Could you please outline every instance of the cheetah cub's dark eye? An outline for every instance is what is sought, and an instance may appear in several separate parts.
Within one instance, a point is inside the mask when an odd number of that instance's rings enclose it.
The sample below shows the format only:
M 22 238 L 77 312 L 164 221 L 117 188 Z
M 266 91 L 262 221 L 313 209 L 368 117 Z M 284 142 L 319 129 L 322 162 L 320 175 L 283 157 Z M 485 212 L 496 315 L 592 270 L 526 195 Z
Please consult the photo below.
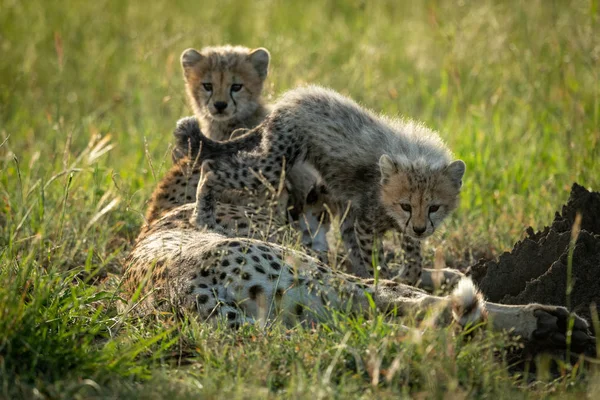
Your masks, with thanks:
M 410 204 L 404 203 L 402 203 L 401 206 L 402 209 L 407 212 L 411 212 L 412 208 Z
M 213 89 L 213 87 L 211 83 L 203 83 L 202 85 L 205 90 L 208 91 L 212 91 Z
M 431 205 L 429 208 L 429 213 L 434 213 L 438 211 L 440 207 L 439 205 Z
M 243 85 L 241 84 L 232 84 L 231 87 L 231 91 L 233 92 L 237 92 L 241 90 Z

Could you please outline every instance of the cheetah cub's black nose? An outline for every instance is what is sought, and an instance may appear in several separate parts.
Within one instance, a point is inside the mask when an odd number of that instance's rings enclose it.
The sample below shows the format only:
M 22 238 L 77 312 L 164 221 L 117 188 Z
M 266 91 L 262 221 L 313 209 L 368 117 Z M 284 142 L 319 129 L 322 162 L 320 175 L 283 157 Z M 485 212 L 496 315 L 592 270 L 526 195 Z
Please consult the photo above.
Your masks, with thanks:
M 426 227 L 419 227 L 413 226 L 413 230 L 418 236 L 422 234 L 426 231 Z
M 214 107 L 216 108 L 218 112 L 220 112 L 224 111 L 227 107 L 228 104 L 225 102 L 218 101 L 220 102 L 214 102 Z

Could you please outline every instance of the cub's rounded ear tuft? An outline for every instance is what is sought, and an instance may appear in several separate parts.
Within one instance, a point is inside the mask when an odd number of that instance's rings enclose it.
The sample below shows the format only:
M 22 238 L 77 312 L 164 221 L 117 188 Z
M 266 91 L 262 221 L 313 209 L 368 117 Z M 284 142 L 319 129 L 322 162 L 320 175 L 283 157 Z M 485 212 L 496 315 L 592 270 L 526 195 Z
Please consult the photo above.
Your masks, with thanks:
M 270 54 L 267 49 L 263 48 L 259 48 L 252 50 L 249 54 L 249 59 L 255 69 L 258 73 L 259 77 L 263 80 L 267 77 L 268 72 L 268 68 L 270 60 Z
M 445 171 L 447 175 L 455 185 L 459 188 L 462 186 L 462 179 L 466 170 L 466 164 L 461 160 L 456 160 L 451 163 L 447 166 Z
M 203 57 L 199 52 L 192 48 L 187 49 L 181 54 L 180 61 L 184 71 L 195 66 Z
M 386 154 L 382 154 L 378 162 L 381 174 L 381 181 L 382 183 L 390 178 L 394 174 L 398 173 L 399 169 L 397 164 L 391 157 Z

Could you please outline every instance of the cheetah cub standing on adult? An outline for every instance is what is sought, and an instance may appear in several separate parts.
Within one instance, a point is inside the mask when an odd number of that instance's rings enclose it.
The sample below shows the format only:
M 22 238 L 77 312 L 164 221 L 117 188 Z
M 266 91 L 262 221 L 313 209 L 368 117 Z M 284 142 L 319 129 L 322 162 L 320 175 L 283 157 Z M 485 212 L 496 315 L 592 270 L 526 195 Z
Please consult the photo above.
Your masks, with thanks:
M 175 207 L 195 201 L 195 193 L 200 174 L 200 165 L 196 162 L 200 151 L 200 138 L 204 135 L 216 141 L 227 141 L 234 130 L 254 128 L 263 121 L 270 109 L 263 103 L 262 90 L 269 71 L 270 57 L 268 50 L 261 48 L 252 50 L 246 47 L 225 45 L 216 47 L 206 47 L 201 50 L 187 49 L 181 54 L 181 64 L 189 102 L 195 113 L 195 117 L 187 117 L 178 121 L 174 134 L 176 142 L 172 155 L 174 165 L 153 193 L 152 200 L 147 211 L 145 228 L 162 215 Z M 311 193 L 317 193 L 319 188 L 317 177 L 306 165 L 297 165 L 288 175 L 286 192 L 278 199 L 281 210 L 291 206 L 295 223 L 303 233 L 303 243 L 325 256 L 328 248 L 325 237 L 329 225 L 322 225 L 317 217 L 323 211 L 316 200 L 310 205 Z M 234 193 L 225 198 L 221 208 L 226 214 L 234 210 L 239 211 L 251 202 L 258 206 L 264 206 L 260 199 L 249 199 L 247 194 Z M 260 137 L 250 140 L 236 142 L 239 150 L 251 150 L 260 143 Z M 211 151 L 208 145 L 203 150 Z
M 176 141 L 172 154 L 174 165 L 154 191 L 150 205 L 146 213 L 146 227 L 166 212 L 180 205 L 195 202 L 195 194 L 200 175 L 200 167 L 196 159 L 200 150 L 200 138 L 203 134 L 216 141 L 228 140 L 234 130 L 242 128 L 253 128 L 262 122 L 268 112 L 262 101 L 262 89 L 268 73 L 270 54 L 266 49 L 260 48 L 252 50 L 244 46 L 229 46 L 206 47 L 201 50 L 187 49 L 181 55 L 181 64 L 189 102 L 195 113 L 195 117 L 187 117 L 179 120 L 173 134 Z M 240 143 L 240 149 L 249 150 L 258 145 L 259 140 Z
M 353 274 L 362 277 L 372 276 L 372 249 L 381 248 L 375 240 L 388 230 L 394 228 L 415 239 L 422 239 L 431 235 L 447 215 L 457 207 L 465 166 L 463 160 L 452 161 L 451 153 L 436 133 L 414 121 L 390 119 L 373 114 L 349 99 L 331 90 L 311 86 L 292 90 L 283 96 L 263 123 L 239 140 L 249 140 L 254 136 L 262 136 L 260 147 L 254 151 L 237 153 L 233 142 L 219 146 L 207 138 L 202 138 L 203 146 L 219 150 L 221 156 L 213 158 L 209 151 L 205 153 L 201 180 L 198 186 L 195 222 L 200 226 L 216 229 L 214 210 L 215 196 L 224 189 L 258 188 L 262 185 L 259 173 L 273 185 L 277 182 L 284 166 L 286 171 L 299 162 L 306 161 L 314 166 L 323 179 L 330 197 L 338 210 L 348 210 L 341 227 L 342 238 L 349 253 Z M 411 269 L 420 271 L 421 267 L 408 265 L 404 274 L 410 282 Z M 227 151 L 233 152 L 229 158 L 222 155 Z M 383 256 L 378 261 L 383 265 Z

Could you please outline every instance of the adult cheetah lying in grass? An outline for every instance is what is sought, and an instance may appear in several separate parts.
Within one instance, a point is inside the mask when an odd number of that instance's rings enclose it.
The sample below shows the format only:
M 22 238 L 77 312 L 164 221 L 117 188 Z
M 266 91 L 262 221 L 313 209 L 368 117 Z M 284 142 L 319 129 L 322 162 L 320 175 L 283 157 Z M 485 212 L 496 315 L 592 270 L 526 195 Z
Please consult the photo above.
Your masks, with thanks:
M 298 251 L 269 242 L 245 238 L 232 238 L 199 228 L 190 222 L 194 209 L 194 204 L 186 204 L 170 211 L 156 221 L 139 237 L 126 263 L 127 268 L 123 282 L 124 297 L 129 301 L 128 310 L 133 310 L 139 315 L 146 315 L 156 311 L 187 311 L 207 322 L 223 321 L 233 328 L 245 323 L 264 323 L 278 319 L 287 325 L 327 320 L 335 310 L 367 315 L 373 311 L 370 305 L 370 298 L 380 312 L 396 312 L 400 315 L 433 307 L 462 326 L 474 324 L 489 318 L 494 329 L 511 330 L 525 340 L 564 348 L 569 315 L 565 308 L 535 304 L 509 306 L 485 302 L 469 279 L 462 279 L 451 296 L 439 297 L 430 295 L 416 288 L 392 281 L 359 278 L 333 270 L 318 260 Z M 570 349 L 577 351 L 584 349 L 594 340 L 590 335 L 586 321 L 574 315 Z
M 186 311 L 197 315 L 201 320 L 214 323 L 221 320 L 233 327 L 246 323 L 263 323 L 279 319 L 287 325 L 327 320 L 331 313 L 346 310 L 359 314 L 371 314 L 370 298 L 381 313 L 396 310 L 401 314 L 438 307 L 442 314 L 463 326 L 469 323 L 476 323 L 490 317 L 496 329 L 512 329 L 524 339 L 561 346 L 565 344 L 565 333 L 569 314 L 565 308 L 533 304 L 522 306 L 507 306 L 484 302 L 470 280 L 462 280 L 451 296 L 441 297 L 432 296 L 416 288 L 390 280 L 361 279 L 332 269 L 317 259 L 299 251 L 263 240 L 253 239 L 267 232 L 275 232 L 271 240 L 290 244 L 289 237 L 285 238 L 286 221 L 272 218 L 266 213 L 253 208 L 224 204 L 217 207 L 225 207 L 223 213 L 229 216 L 219 221 L 229 229 L 237 229 L 241 237 L 232 238 L 213 232 L 200 229 L 192 223 L 196 204 L 190 203 L 167 210 L 143 230 L 125 264 L 126 269 L 122 286 L 129 310 L 141 316 L 160 311 Z M 571 349 L 578 351 L 592 342 L 586 322 L 575 315 Z M 168 176 L 161 182 L 165 185 L 177 182 Z M 244 221 L 252 221 L 253 225 L 239 225 Z

